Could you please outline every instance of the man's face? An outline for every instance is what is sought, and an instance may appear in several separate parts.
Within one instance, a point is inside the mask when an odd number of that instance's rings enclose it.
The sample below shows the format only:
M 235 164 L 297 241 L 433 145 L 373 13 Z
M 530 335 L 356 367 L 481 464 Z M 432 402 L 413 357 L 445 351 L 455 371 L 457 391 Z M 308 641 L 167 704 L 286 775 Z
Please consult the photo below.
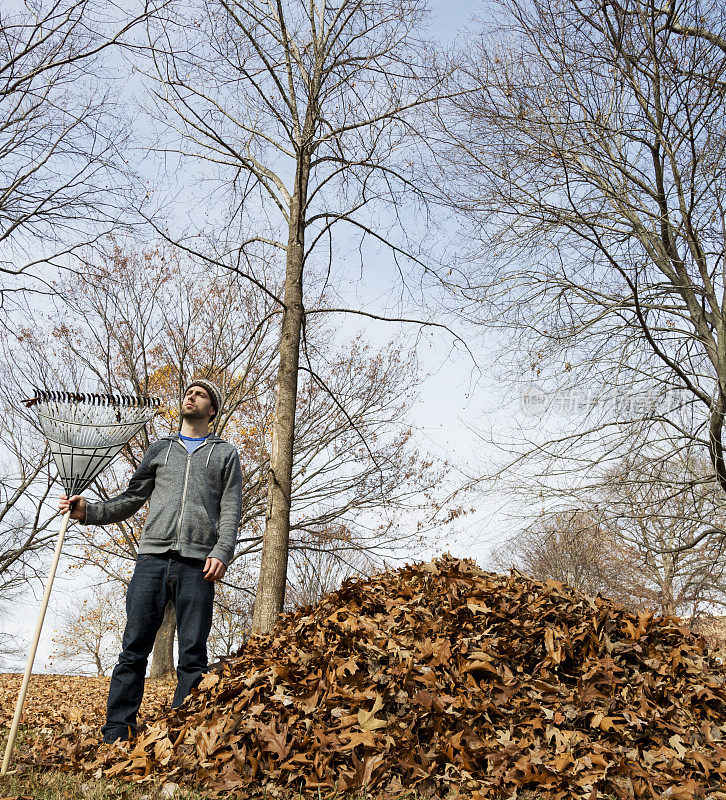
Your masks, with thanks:
M 192 420 L 209 420 L 213 417 L 215 413 L 210 396 L 206 390 L 200 386 L 191 385 L 183 397 L 181 414 L 183 419 Z

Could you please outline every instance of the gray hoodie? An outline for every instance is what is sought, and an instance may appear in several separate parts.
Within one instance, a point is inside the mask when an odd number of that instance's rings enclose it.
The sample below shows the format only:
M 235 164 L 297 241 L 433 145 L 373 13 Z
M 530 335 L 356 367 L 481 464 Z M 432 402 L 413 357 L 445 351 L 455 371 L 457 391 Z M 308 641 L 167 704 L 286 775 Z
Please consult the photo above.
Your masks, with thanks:
M 159 554 L 174 549 L 185 557 L 200 559 L 217 558 L 227 565 L 233 556 L 241 513 L 241 471 L 238 453 L 232 445 L 212 433 L 191 455 L 177 435 L 166 437 L 151 445 L 131 479 L 127 491 L 104 502 L 88 504 L 84 525 L 104 525 L 125 520 L 139 510 L 150 497 L 150 503 L 138 550 L 139 554 Z

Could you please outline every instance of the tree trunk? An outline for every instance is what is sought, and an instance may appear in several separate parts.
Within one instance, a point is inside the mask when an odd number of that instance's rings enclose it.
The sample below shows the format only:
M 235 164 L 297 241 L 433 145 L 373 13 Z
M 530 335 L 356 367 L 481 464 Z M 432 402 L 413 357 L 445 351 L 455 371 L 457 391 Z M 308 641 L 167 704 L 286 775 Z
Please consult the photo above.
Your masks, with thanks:
M 152 661 L 149 678 L 159 678 L 174 673 L 175 668 L 173 650 L 176 627 L 176 616 L 173 604 L 170 600 L 166 606 L 162 624 L 157 633 L 155 640 L 152 657 Z
M 267 511 L 259 579 L 253 610 L 252 633 L 264 634 L 271 630 L 283 608 L 285 593 L 288 558 L 291 491 L 300 340 L 303 315 L 302 279 L 304 255 L 304 210 L 309 172 L 310 158 L 303 153 L 298 164 L 290 215 L 279 364 L 267 493 Z

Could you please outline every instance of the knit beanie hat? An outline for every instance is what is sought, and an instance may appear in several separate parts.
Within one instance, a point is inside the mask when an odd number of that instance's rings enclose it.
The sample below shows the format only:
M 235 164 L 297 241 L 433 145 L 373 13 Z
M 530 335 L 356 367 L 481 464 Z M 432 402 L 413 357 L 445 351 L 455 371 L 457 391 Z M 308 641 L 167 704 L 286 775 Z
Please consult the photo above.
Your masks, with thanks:
M 218 416 L 222 405 L 222 395 L 218 386 L 211 381 L 205 378 L 198 378 L 189 382 L 184 391 L 184 396 L 191 386 L 198 386 L 206 390 L 209 395 L 212 405 L 216 412 L 216 416 Z

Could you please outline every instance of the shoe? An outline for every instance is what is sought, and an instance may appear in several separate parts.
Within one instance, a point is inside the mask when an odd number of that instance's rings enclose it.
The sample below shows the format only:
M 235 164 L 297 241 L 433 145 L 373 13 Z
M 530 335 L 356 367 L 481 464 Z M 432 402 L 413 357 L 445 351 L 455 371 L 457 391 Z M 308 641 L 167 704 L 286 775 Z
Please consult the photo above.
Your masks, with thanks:
M 111 745 L 120 742 L 128 741 L 127 737 L 118 736 L 114 738 L 105 738 L 101 741 L 103 745 Z
M 109 731 L 103 730 L 107 727 L 105 726 L 101 729 L 102 739 L 103 743 L 110 744 L 115 742 L 128 740 L 130 736 L 134 734 L 135 730 L 130 727 L 121 727 L 119 732 L 114 732 L 114 728 Z M 116 727 L 115 731 L 119 731 L 119 727 Z

